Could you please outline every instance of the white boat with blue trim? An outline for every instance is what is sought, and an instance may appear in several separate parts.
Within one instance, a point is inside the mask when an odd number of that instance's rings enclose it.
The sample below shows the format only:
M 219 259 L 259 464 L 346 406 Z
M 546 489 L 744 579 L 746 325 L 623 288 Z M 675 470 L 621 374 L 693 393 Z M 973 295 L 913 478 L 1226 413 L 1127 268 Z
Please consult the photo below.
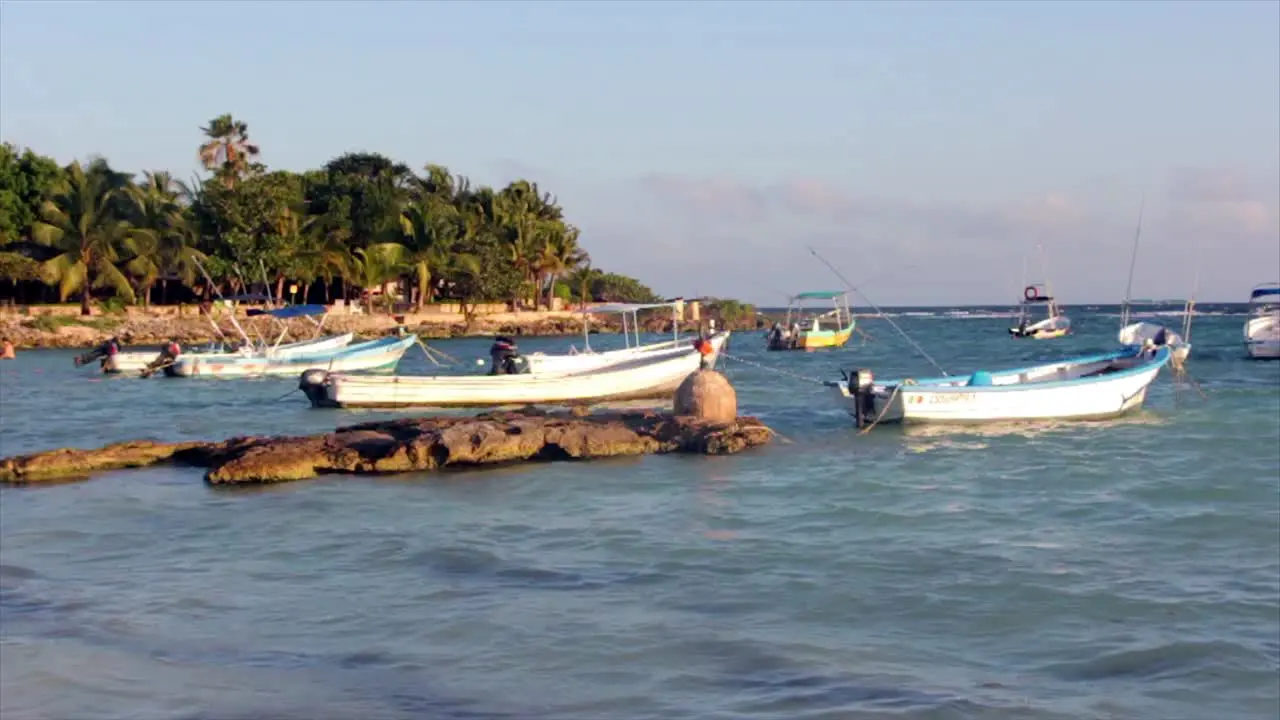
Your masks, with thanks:
M 331 336 L 320 336 L 329 309 L 322 305 L 296 305 L 270 310 L 250 311 L 249 317 L 268 316 L 278 323 L 278 334 L 273 344 L 264 339 L 252 340 L 236 318 L 230 302 L 224 300 L 228 309 L 228 319 L 241 339 L 238 346 L 227 336 L 211 313 L 209 320 L 220 341 L 201 349 L 184 351 L 176 342 L 170 342 L 158 352 L 136 351 L 122 352 L 115 338 L 75 359 L 78 367 L 101 357 L 102 372 L 110 374 L 128 373 L 148 376 L 158 369 L 168 369 L 179 355 L 226 358 L 235 357 L 267 357 L 284 358 L 339 350 L 353 342 L 354 334 L 350 332 Z M 282 343 L 288 333 L 287 319 L 306 318 L 315 325 L 315 336 L 301 341 Z M 241 296 L 227 300 L 234 301 L 244 298 L 261 299 L 256 296 Z
M 389 336 L 327 351 L 296 354 L 282 357 L 278 356 L 192 355 L 179 357 L 165 372 L 177 377 L 252 377 L 296 375 L 306 370 L 315 368 L 337 372 L 353 372 L 394 369 L 408 349 L 419 341 L 415 335 L 401 336 Z
M 1143 404 L 1148 388 L 1171 357 L 1167 346 L 1130 347 L 1106 354 L 1078 357 L 1031 367 L 991 372 L 978 370 L 969 375 L 921 379 L 876 380 L 870 370 L 858 370 L 841 382 L 828 382 L 860 428 L 882 423 L 969 423 L 1040 420 L 1085 420 L 1113 418 L 1137 409 Z
M 1248 356 L 1255 359 L 1280 359 L 1280 282 L 1259 284 L 1252 289 L 1249 304 L 1249 318 L 1244 327 L 1244 339 Z

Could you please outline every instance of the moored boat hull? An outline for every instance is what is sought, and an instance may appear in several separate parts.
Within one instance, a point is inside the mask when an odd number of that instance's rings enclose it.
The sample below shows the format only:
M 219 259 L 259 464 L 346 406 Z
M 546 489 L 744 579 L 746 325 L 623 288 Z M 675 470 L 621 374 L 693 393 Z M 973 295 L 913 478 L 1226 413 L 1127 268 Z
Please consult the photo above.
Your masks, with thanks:
M 874 423 L 980 423 L 1006 421 L 1057 420 L 1094 420 L 1118 417 L 1141 407 L 1152 382 L 1170 359 L 1169 347 L 1129 349 L 1109 354 L 1079 358 L 1029 368 L 913 382 L 906 380 L 872 384 L 865 393 L 850 389 L 849 383 L 832 383 L 844 407 L 862 425 Z
M 1263 315 L 1251 318 L 1246 324 L 1244 329 L 1246 352 L 1251 359 L 1280 359 L 1280 312 L 1269 315 Z
M 1182 365 L 1189 357 L 1192 345 L 1184 340 L 1181 335 L 1158 324 L 1144 321 L 1124 326 L 1118 333 L 1118 340 L 1122 346 L 1128 347 L 1159 346 L 1167 346 L 1170 350 L 1170 362 L 1176 366 Z
M 276 358 L 294 357 L 303 354 L 340 350 L 350 344 L 354 337 L 354 333 L 350 332 L 338 335 L 316 338 L 281 345 L 259 353 L 249 350 L 238 352 L 227 352 L 219 350 L 194 350 L 179 357 L 199 357 L 213 360 L 217 359 L 242 358 L 256 354 Z M 138 374 L 148 369 L 150 364 L 159 358 L 160 352 L 131 351 L 117 353 L 104 359 L 102 365 L 103 372 L 109 374 Z M 175 374 L 166 372 L 170 377 Z
M 296 375 L 305 370 L 315 368 L 344 372 L 353 372 L 394 369 L 404 354 L 417 340 L 416 336 L 403 337 L 389 337 L 357 344 L 330 352 L 286 357 L 235 357 L 185 356 L 164 370 L 176 377 L 252 377 Z
M 711 351 L 707 356 L 689 346 L 647 353 L 598 369 L 564 375 L 539 375 L 530 373 L 510 375 L 412 377 L 408 376 L 378 377 L 356 376 L 325 372 L 303 374 L 299 385 L 315 408 L 394 408 L 419 407 L 460 408 L 539 404 L 558 405 L 670 397 L 685 378 L 704 364 L 712 368 L 727 336 L 722 332 L 709 339 Z

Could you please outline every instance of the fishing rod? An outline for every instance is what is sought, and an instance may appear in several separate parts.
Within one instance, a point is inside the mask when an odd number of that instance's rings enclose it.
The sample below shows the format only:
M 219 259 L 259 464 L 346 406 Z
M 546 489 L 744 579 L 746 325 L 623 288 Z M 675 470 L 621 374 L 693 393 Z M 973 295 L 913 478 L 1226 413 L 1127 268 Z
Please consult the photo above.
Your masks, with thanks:
M 860 296 L 903 336 L 920 354 L 945 376 L 949 376 L 945 369 L 936 361 L 917 343 L 913 340 L 889 316 L 857 287 L 851 284 L 839 270 L 822 256 L 813 247 L 809 247 L 810 253 L 826 266 L 845 284 L 847 288 Z
M 217 295 L 219 299 L 225 302 L 225 298 L 201 262 L 197 258 L 192 258 L 194 262 L 205 278 L 211 290 Z M 236 319 L 233 311 L 229 314 L 231 321 L 247 345 L 252 346 L 252 341 L 245 332 Z M 212 316 L 212 311 L 208 316 L 210 322 L 219 336 L 226 342 L 227 338 L 215 321 Z
M 1145 192 L 1140 203 L 1140 208 L 1131 255 L 1131 259 L 1126 290 L 1125 300 L 1121 310 L 1121 328 L 1127 326 L 1130 314 L 1130 309 L 1131 293 L 1138 251 L 1142 222 L 1145 206 Z

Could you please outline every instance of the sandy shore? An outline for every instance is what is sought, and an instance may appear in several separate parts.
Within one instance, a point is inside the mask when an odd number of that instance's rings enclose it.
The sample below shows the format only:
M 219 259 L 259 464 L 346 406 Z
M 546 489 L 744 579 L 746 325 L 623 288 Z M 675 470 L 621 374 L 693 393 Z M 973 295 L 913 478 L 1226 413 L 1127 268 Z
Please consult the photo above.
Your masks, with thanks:
M 26 313 L 0 313 L 0 340 L 8 339 L 17 348 L 93 348 L 113 336 L 126 346 L 156 346 L 174 339 L 185 345 L 205 344 L 219 339 L 207 317 L 198 315 L 193 307 L 181 316 L 171 308 L 151 310 L 132 308 L 126 313 L 93 315 L 82 317 L 59 308 L 57 313 L 34 307 Z M 572 311 L 531 311 L 477 315 L 469 324 L 461 314 L 411 314 L 403 316 L 406 329 L 427 338 L 484 337 L 500 334 L 531 336 L 554 336 L 577 335 L 583 332 L 582 314 Z M 391 315 L 348 315 L 334 313 L 325 318 L 324 329 L 334 333 L 353 332 L 360 339 L 376 338 L 392 332 L 400 323 Z M 249 333 L 272 337 L 279 331 L 276 321 L 260 317 L 250 318 L 240 315 L 237 320 Z M 591 328 L 603 332 L 618 332 L 621 326 L 619 316 L 593 316 Z M 307 319 L 289 321 L 290 335 L 295 338 L 311 337 L 315 328 Z M 670 317 L 653 317 L 647 324 L 647 330 L 662 331 L 670 330 Z M 219 325 L 229 334 L 235 331 L 225 317 Z M 696 332 L 697 323 L 683 323 L 684 330 Z

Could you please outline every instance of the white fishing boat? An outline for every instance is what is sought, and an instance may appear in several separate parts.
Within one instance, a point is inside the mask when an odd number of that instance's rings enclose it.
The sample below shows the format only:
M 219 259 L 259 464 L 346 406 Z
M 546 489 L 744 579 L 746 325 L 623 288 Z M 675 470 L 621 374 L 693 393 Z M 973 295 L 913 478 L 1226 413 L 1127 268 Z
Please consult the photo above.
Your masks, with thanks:
M 1280 283 L 1266 283 L 1254 287 L 1251 292 L 1249 304 L 1249 317 L 1244 326 L 1244 339 L 1248 356 L 1254 359 L 1280 359 Z
M 1044 339 L 1055 339 L 1067 335 L 1071 328 L 1071 321 L 1061 310 L 1053 296 L 1048 293 L 1046 284 L 1032 283 L 1025 287 L 1023 300 L 1019 305 L 1019 324 L 1008 329 L 1011 336 L 1019 338 Z M 1035 307 L 1046 307 L 1046 317 L 1037 321 L 1031 322 Z
M 1127 347 L 1139 347 L 1148 345 L 1169 347 L 1171 354 L 1171 363 L 1175 366 L 1181 366 L 1188 358 L 1192 347 L 1191 343 L 1185 340 L 1185 336 L 1173 331 L 1158 323 L 1140 321 L 1126 324 L 1118 331 L 1118 340 L 1121 345 Z M 1188 301 L 1185 312 L 1184 332 L 1189 332 L 1189 328 L 1194 311 L 1192 301 Z
M 179 356 L 173 364 L 165 368 L 165 373 L 178 377 L 195 377 L 234 378 L 295 375 L 310 368 L 321 368 L 338 372 L 353 372 L 394 369 L 407 350 L 418 341 L 416 335 L 402 337 L 390 336 L 327 351 L 305 352 L 287 356 L 269 356 L 199 355 Z
M 1126 347 L 1155 346 L 1163 345 L 1169 347 L 1171 352 L 1170 362 L 1176 368 L 1180 368 L 1189 356 L 1191 349 L 1190 337 L 1192 320 L 1194 315 L 1194 289 L 1192 299 L 1185 301 L 1183 327 L 1182 334 L 1177 333 L 1158 323 L 1144 321 L 1132 322 L 1132 307 L 1136 305 L 1159 306 L 1168 306 L 1170 302 L 1145 301 L 1131 299 L 1133 281 L 1137 258 L 1143 212 L 1140 208 L 1133 246 L 1125 297 L 1121 307 L 1120 329 L 1117 337 L 1121 345 Z M 1197 289 L 1199 276 L 1197 271 L 1196 280 Z
M 562 374 L 596 369 L 627 360 L 641 354 L 687 346 L 689 339 L 681 337 L 679 329 L 684 300 L 675 300 L 670 302 L 640 304 L 634 303 L 616 303 L 589 307 L 583 310 L 583 333 L 584 349 L 580 350 L 571 347 L 568 353 L 560 354 L 537 352 L 522 356 L 530 372 L 541 375 Z M 613 350 L 597 351 L 591 347 L 589 321 L 590 315 L 617 314 L 622 317 L 622 331 L 625 347 Z M 639 312 L 670 308 L 672 312 L 672 339 L 650 343 L 641 343 Z M 711 327 L 714 333 L 714 320 Z
M 857 370 L 842 382 L 827 382 L 860 428 L 880 423 L 974 423 L 998 421 L 1103 419 L 1119 416 L 1140 407 L 1152 382 L 1171 357 L 1168 346 L 1142 348 L 1132 347 L 1106 354 L 1078 357 L 1032 367 L 991 372 L 977 371 L 967 376 L 877 381 L 870 370 Z
M 349 345 L 354 338 L 354 334 L 349 332 L 340 335 L 319 337 L 265 348 L 250 346 L 241 346 L 236 349 L 228 349 L 224 344 L 217 344 L 193 351 L 183 351 L 187 357 L 198 356 L 212 358 L 267 356 L 280 358 L 306 354 L 311 354 L 336 350 Z M 102 371 L 111 374 L 121 373 L 134 374 L 146 371 L 161 355 L 164 351 L 127 351 L 109 355 L 103 360 Z
M 233 342 L 222 329 L 212 313 L 207 318 L 221 341 L 196 350 L 184 350 L 174 341 L 157 352 L 137 351 L 121 352 L 117 338 L 112 338 L 97 348 L 76 358 L 77 367 L 101 358 L 101 368 L 104 373 L 113 374 L 127 373 L 149 375 L 159 368 L 168 368 L 179 354 L 222 358 L 235 357 L 289 357 L 337 350 L 350 344 L 355 336 L 350 332 L 332 336 L 320 336 L 329 309 L 322 305 L 296 305 L 270 310 L 252 310 L 248 317 L 266 316 L 275 320 L 278 326 L 278 334 L 273 344 L 262 338 L 252 339 L 235 317 L 233 301 L 246 298 L 260 299 L 256 296 L 241 296 L 220 301 L 228 319 L 241 339 L 239 343 Z M 286 344 L 282 342 L 288 334 L 287 319 L 306 318 L 315 326 L 315 337 Z
M 560 405 L 667 397 L 673 394 L 683 380 L 701 366 L 712 367 L 729 334 L 719 333 L 707 339 L 666 349 L 640 353 L 606 366 L 566 373 L 530 373 L 475 376 L 401 376 L 379 377 L 349 375 L 321 370 L 302 373 L 300 386 L 314 407 L 372 408 L 425 407 L 491 407 L 535 404 Z

